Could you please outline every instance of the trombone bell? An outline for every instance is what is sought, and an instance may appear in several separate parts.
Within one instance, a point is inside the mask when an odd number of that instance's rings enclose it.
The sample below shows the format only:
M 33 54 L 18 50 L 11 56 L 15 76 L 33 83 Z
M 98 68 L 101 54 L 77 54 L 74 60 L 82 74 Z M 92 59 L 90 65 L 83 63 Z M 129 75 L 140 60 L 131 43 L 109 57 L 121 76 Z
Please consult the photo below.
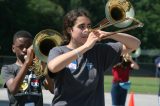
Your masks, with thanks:
M 112 35 L 118 33 L 124 32 L 130 30 L 140 27 L 143 27 L 144 24 L 138 20 L 134 18 L 135 12 L 134 13 L 134 9 L 133 7 L 129 1 L 130 0 L 109 0 L 106 5 L 105 8 L 106 18 L 102 20 L 99 24 L 101 25 L 97 28 L 92 29 L 91 31 L 94 30 L 98 30 L 98 29 L 100 30 L 104 28 L 106 28 L 113 25 L 114 26 L 119 28 L 123 28 L 121 29 L 116 31 L 112 31 L 115 33 L 111 34 Z M 133 22 L 135 22 L 135 24 L 131 26 L 130 26 L 129 25 Z M 108 37 L 102 37 L 104 38 L 100 38 L 102 39 L 106 39 Z M 128 26 L 129 26 L 128 28 L 127 25 Z M 125 28 L 126 26 L 127 28 Z
M 109 0 L 106 4 L 105 9 L 105 13 L 107 18 L 110 23 L 114 23 L 118 21 L 122 21 L 113 25 L 120 28 L 123 28 L 128 26 L 134 21 L 130 19 L 125 20 L 127 19 L 125 18 L 133 18 L 135 14 L 134 9 L 132 5 L 129 1 L 130 0 Z

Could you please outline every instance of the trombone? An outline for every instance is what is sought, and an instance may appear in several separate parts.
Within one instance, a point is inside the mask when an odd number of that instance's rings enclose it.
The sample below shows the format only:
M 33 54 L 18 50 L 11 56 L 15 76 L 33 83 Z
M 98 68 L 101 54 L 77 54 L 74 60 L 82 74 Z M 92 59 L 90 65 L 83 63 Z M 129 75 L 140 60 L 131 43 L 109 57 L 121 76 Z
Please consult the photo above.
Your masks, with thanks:
M 134 9 L 132 5 L 129 1 L 130 0 L 108 0 L 108 1 L 105 6 L 105 10 L 106 18 L 104 19 L 100 22 L 100 26 L 97 28 L 92 29 L 91 31 L 94 30 L 100 30 L 107 27 L 112 26 L 112 25 L 119 28 L 124 28 L 119 30 L 118 31 L 114 31 L 111 35 L 118 33 L 123 32 L 134 29 L 139 27 L 143 27 L 145 25 L 137 19 L 134 18 L 135 14 Z M 130 25 L 132 24 L 130 23 L 132 23 L 135 22 L 136 24 L 131 26 L 127 28 L 124 27 L 126 27 Z M 105 37 L 103 38 L 101 39 L 103 39 L 107 38 Z

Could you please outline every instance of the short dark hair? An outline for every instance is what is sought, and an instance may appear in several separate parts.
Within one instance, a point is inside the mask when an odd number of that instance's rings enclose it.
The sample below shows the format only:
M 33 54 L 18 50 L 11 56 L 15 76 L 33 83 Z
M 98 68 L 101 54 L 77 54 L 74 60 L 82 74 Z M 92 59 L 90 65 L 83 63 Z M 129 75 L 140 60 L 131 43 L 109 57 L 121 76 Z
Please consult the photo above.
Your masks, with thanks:
M 31 33 L 28 33 L 30 32 L 23 30 L 19 30 L 21 31 L 18 31 L 14 34 L 13 39 L 13 44 L 15 42 L 17 38 L 23 37 L 33 39 L 33 35 L 32 37 Z

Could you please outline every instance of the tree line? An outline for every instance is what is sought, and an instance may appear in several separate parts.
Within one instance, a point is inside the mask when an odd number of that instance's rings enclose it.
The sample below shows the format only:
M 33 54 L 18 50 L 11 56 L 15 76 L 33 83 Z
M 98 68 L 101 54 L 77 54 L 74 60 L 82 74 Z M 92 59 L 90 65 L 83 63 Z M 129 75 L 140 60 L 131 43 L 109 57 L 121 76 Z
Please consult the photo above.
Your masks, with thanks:
M 74 8 L 81 7 L 88 9 L 91 14 L 93 25 L 95 25 L 99 22 L 106 17 L 105 12 L 105 6 L 107 2 L 106 0 L 0 0 L 0 55 L 12 55 L 11 47 L 13 34 L 17 31 L 22 29 L 31 32 L 34 36 L 40 31 L 44 29 L 50 28 L 56 30 L 61 33 L 62 33 L 62 29 L 63 19 L 64 15 L 70 10 Z M 159 12 L 160 8 L 160 1 L 158 0 L 153 0 L 155 1 L 149 0 L 131 0 L 131 2 L 134 8 L 135 12 L 135 18 L 139 19 L 140 21 L 144 23 L 144 27 L 136 29 L 126 32 L 133 35 L 137 37 L 141 40 L 142 44 L 141 43 L 141 48 L 146 49 L 159 49 L 160 47 L 159 43 L 160 41 L 160 35 L 159 37 L 160 29 L 160 22 L 159 18 L 160 18 Z

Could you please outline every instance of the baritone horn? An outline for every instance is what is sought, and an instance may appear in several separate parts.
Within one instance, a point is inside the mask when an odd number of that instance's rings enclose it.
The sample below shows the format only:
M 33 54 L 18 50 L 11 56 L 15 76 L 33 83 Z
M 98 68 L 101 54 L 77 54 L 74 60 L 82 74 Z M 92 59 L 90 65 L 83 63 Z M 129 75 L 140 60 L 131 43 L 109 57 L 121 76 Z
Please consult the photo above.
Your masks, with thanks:
M 37 34 L 36 35 L 33 41 L 33 48 L 35 55 L 36 58 L 34 59 L 32 69 L 37 77 L 45 76 L 46 75 L 48 70 L 47 71 L 47 67 L 45 67 L 44 71 L 42 68 L 42 62 L 45 63 L 47 62 L 47 58 L 50 50 L 51 49 L 56 46 L 60 45 L 62 41 L 61 34 L 54 30 L 50 29 L 46 29 L 41 31 Z
M 138 20 L 134 18 L 135 13 L 134 10 L 133 6 L 132 5 L 129 1 L 130 0 L 108 0 L 108 1 L 105 6 L 105 10 L 106 18 L 101 21 L 103 23 L 101 24 L 100 22 L 100 26 L 97 28 L 91 30 L 94 30 L 106 28 L 113 25 L 114 26 L 120 28 L 124 28 L 122 29 L 121 29 L 117 31 L 112 31 L 114 32 L 113 34 L 122 32 L 126 31 L 140 27 L 143 27 L 144 24 Z M 130 25 L 132 24 L 130 23 L 132 23 L 135 22 L 135 25 L 133 25 L 127 28 L 124 27 L 126 27 Z

